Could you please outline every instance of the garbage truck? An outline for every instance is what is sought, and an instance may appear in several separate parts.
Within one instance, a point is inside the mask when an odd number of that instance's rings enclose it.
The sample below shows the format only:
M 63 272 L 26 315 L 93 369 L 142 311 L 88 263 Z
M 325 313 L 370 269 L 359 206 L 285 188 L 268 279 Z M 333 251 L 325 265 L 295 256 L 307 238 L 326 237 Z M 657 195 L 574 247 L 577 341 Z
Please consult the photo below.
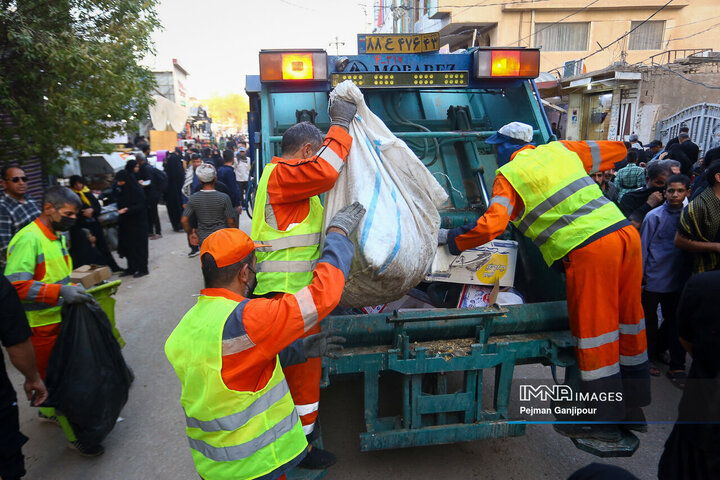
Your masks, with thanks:
M 579 377 L 569 327 L 563 273 L 546 267 L 538 249 L 510 225 L 500 239 L 516 246 L 513 289 L 523 297 L 523 303 L 500 306 L 496 304 L 497 286 L 486 306 L 457 309 L 459 293 L 465 286 L 432 281 L 432 275 L 412 293 L 425 308 L 393 308 L 392 304 L 327 317 L 322 328 L 338 329 L 348 342 L 337 359 L 323 359 L 325 386 L 341 375 L 354 375 L 363 383 L 365 431 L 360 434 L 360 448 L 364 451 L 420 446 L 522 435 L 530 422 L 510 411 L 514 370 L 518 365 L 537 364 L 547 366 L 562 387 L 575 385 Z M 539 145 L 554 140 L 534 79 L 539 75 L 539 49 L 481 47 L 445 55 L 432 50 L 438 39 L 426 36 L 358 35 L 358 56 L 329 55 L 323 50 L 263 50 L 259 53 L 260 75 L 247 77 L 246 90 L 250 100 L 249 139 L 254 161 L 253 177 L 259 179 L 264 165 L 278 154 L 283 131 L 300 121 L 310 121 L 324 131 L 329 128 L 328 93 L 339 83 L 350 79 L 361 89 L 366 103 L 397 137 L 405 141 L 448 192 L 448 199 L 440 209 L 442 229 L 474 223 L 488 207 L 497 164 L 492 147 L 482 141 L 513 120 L 533 126 L 533 142 Z M 572 440 L 577 447 L 600 456 L 631 456 L 640 443 L 634 435 L 626 432 L 622 441 L 612 446 L 586 439 Z M 395 386 L 397 411 L 390 415 L 380 407 L 383 379 L 390 377 Z M 544 391 L 554 392 L 558 385 L 534 386 L 535 399 Z M 560 367 L 565 378 L 557 378 Z

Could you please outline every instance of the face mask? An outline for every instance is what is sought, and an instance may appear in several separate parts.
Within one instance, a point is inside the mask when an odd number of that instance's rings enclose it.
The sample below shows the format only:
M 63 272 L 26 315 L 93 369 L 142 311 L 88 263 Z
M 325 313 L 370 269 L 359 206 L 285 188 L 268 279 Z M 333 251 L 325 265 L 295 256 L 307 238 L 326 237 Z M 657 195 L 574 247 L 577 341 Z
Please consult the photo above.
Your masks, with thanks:
M 505 142 L 497 145 L 497 159 L 498 167 L 501 167 L 506 164 L 510 161 L 513 153 L 521 148 L 525 146 L 525 144 L 521 144 L 521 145 L 508 142 Z
M 60 221 L 51 221 L 51 225 L 54 230 L 63 232 L 68 230 L 74 226 L 75 222 L 74 218 L 61 215 Z

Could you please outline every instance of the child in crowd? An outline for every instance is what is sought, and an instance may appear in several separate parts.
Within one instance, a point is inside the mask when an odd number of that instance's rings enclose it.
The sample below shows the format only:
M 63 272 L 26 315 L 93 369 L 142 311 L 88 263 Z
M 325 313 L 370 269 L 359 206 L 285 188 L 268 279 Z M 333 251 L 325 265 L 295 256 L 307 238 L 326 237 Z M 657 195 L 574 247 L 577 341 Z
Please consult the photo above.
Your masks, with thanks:
M 640 231 L 642 242 L 644 283 L 642 295 L 642 302 L 645 313 L 649 360 L 651 361 L 650 371 L 652 375 L 659 376 L 660 372 L 655 362 L 660 354 L 668 347 L 670 351 L 670 368 L 667 374 L 675 386 L 683 388 L 686 380 L 685 367 L 685 352 L 679 341 L 676 314 L 680 294 L 689 274 L 686 253 L 674 247 L 674 239 L 684 202 L 689 194 L 690 179 L 683 175 L 673 175 L 668 180 L 664 195 L 666 202 L 648 213 L 643 221 Z M 659 303 L 664 320 L 663 327 L 659 331 L 657 311 Z

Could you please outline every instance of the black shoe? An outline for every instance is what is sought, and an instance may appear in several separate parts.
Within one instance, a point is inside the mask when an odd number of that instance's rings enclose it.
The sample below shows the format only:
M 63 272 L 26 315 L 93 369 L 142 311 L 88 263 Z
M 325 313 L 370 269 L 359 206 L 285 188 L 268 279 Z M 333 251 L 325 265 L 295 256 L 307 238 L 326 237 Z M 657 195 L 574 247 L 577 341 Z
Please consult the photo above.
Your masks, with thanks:
M 88 445 L 84 444 L 79 441 L 70 442 L 69 447 L 75 450 L 79 453 L 84 456 L 90 457 L 101 456 L 104 452 L 104 448 L 101 444 L 92 445 Z
M 112 272 L 115 273 L 123 271 L 124 270 L 120 267 L 116 265 L 110 267 Z
M 194 257 L 198 255 L 199 255 L 200 251 L 199 247 L 195 246 L 193 246 L 188 254 L 188 257 Z
M 134 275 L 135 272 L 129 270 L 125 270 L 121 273 L 120 272 L 119 277 L 122 277 Z
M 337 460 L 336 456 L 330 452 L 313 446 L 302 461 L 300 462 L 299 467 L 308 469 L 321 470 L 326 469 L 335 464 Z
M 646 433 L 648 430 L 647 421 L 643 411 L 640 407 L 626 407 L 626 416 L 625 421 L 633 423 L 624 423 L 620 425 L 620 429 L 621 428 L 628 431 L 635 431 L 641 433 Z
M 135 278 L 139 278 L 147 275 L 150 273 L 147 271 L 141 271 L 134 273 L 133 277 Z
M 553 424 L 555 431 L 566 437 L 571 438 L 593 439 L 611 443 L 619 442 L 622 438 L 622 431 L 615 425 L 593 424 Z

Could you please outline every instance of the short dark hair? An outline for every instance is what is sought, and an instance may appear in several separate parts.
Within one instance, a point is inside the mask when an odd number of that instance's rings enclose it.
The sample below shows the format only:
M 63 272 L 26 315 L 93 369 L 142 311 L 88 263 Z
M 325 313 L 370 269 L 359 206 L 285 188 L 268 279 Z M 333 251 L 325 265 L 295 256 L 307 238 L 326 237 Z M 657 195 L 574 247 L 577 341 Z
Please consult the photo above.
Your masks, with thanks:
M 226 164 L 227 163 L 233 162 L 234 158 L 234 153 L 231 149 L 227 149 L 223 151 L 223 160 Z
M 72 188 L 75 184 L 79 182 L 85 184 L 85 182 L 82 176 L 78 175 L 73 175 L 69 177 L 69 186 Z
M 203 156 L 207 158 L 210 157 L 212 152 L 210 148 L 204 148 L 202 151 Z
M 687 126 L 681 126 L 679 130 L 680 133 L 685 132 L 689 132 L 689 127 Z
M 639 155 L 637 150 L 631 149 L 632 150 L 628 150 L 626 158 L 627 162 L 633 164 L 637 163 L 638 159 L 639 159 Z
M 81 204 L 80 200 L 76 193 L 64 186 L 52 186 L 45 191 L 42 200 L 42 208 L 44 208 L 45 204 L 49 203 L 56 209 L 62 208 L 66 205 L 70 205 L 80 209 Z
M 720 161 L 714 161 L 705 171 L 706 180 L 711 187 L 717 183 L 715 177 L 720 171 Z
M 651 180 L 662 175 L 666 175 L 671 176 L 672 172 L 669 164 L 663 161 L 653 161 L 648 164 L 646 172 L 647 176 Z
M 21 169 L 22 169 L 22 167 L 15 165 L 5 165 L 0 168 L 0 179 L 5 180 L 7 180 L 6 176 L 10 169 L 16 168 Z
M 145 153 L 150 151 L 150 145 L 146 143 L 144 143 L 140 145 L 139 148 L 141 152 Z
M 666 185 L 670 185 L 672 183 L 682 183 L 688 190 L 690 187 L 690 178 L 685 175 L 681 174 L 677 174 L 669 177 L 666 183 Z
M 222 267 L 218 267 L 214 259 L 210 253 L 203 254 L 201 258 L 202 272 L 204 280 L 205 288 L 223 288 L 229 285 L 242 269 L 244 265 L 250 265 L 254 256 L 254 252 L 252 252 L 241 260 L 233 264 Z
M 292 154 L 302 147 L 306 143 L 310 143 L 315 148 L 319 148 L 322 144 L 324 140 L 324 136 L 317 126 L 309 122 L 300 122 L 287 129 L 282 137 L 281 146 L 281 150 L 282 154 Z
M 200 159 L 201 159 L 201 158 L 200 154 L 196 153 L 193 153 L 191 156 L 191 160 Z

